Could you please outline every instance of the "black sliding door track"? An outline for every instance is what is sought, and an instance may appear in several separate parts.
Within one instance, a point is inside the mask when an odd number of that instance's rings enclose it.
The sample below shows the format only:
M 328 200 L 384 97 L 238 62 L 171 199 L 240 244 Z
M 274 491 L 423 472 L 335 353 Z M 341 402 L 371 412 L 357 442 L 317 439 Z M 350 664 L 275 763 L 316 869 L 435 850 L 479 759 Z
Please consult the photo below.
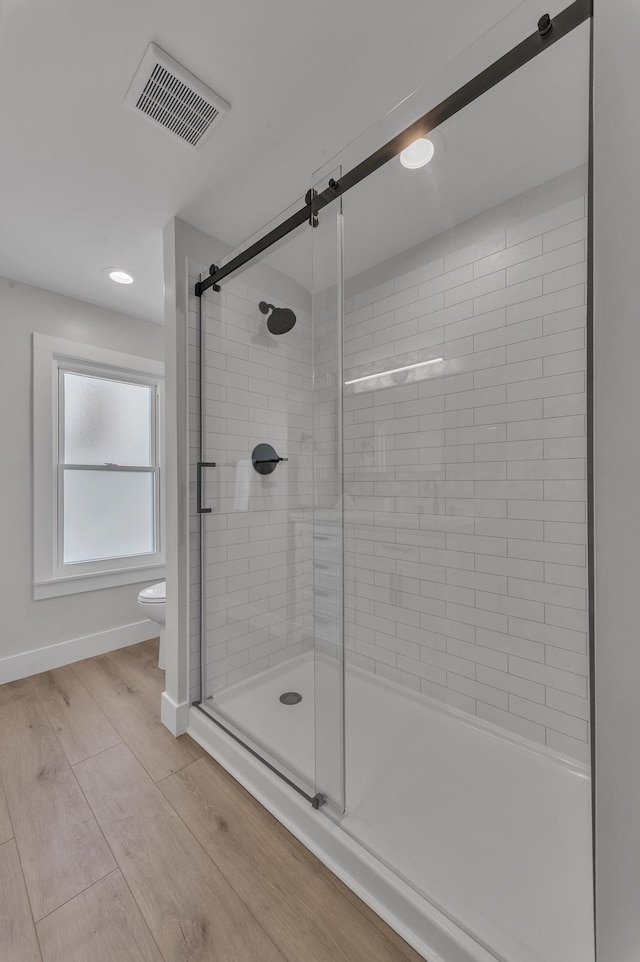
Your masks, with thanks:
M 325 804 L 325 797 L 320 793 L 312 796 L 279 769 L 219 719 L 208 706 L 204 706 L 202 702 L 194 702 L 192 706 L 196 708 L 231 738 L 299 794 L 312 804 L 313 809 L 318 809 Z
M 592 16 L 592 0 L 576 0 L 551 20 L 545 15 L 540 21 L 536 31 L 497 60 L 341 177 L 339 181 L 332 181 L 331 186 L 319 193 L 309 192 L 307 204 L 221 267 L 211 266 L 209 277 L 195 284 L 195 293 L 199 296 L 248 263 L 305 222 L 313 222 L 314 216 L 336 198 L 350 189 L 395 157 L 418 138 L 427 136 L 430 132 L 491 89 Z

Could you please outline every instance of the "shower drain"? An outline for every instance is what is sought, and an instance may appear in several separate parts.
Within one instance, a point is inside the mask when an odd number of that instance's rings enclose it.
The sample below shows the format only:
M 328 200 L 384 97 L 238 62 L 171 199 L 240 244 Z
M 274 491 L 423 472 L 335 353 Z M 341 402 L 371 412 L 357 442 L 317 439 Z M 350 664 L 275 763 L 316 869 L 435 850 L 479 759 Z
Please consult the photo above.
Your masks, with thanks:
M 285 692 L 279 696 L 279 701 L 286 705 L 294 705 L 299 703 L 302 699 L 302 695 L 298 692 L 288 691 L 290 692 Z

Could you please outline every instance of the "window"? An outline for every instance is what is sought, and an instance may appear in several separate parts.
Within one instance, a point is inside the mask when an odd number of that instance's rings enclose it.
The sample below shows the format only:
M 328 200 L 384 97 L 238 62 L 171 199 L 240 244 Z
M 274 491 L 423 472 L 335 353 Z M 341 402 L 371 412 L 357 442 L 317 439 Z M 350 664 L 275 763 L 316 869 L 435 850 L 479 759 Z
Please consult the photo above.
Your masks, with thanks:
M 161 577 L 163 572 L 161 455 L 160 430 L 162 415 L 162 365 L 158 362 L 34 334 L 34 470 L 35 598 L 40 598 Z

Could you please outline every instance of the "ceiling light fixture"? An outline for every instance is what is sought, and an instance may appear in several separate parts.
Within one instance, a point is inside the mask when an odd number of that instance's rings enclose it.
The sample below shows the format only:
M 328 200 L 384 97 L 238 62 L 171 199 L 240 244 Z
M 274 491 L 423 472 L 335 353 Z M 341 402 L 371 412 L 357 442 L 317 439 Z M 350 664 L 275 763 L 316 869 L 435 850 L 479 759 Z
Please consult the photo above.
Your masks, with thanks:
M 134 283 L 134 276 L 130 273 L 124 270 L 115 268 L 105 268 L 104 273 L 113 281 L 119 284 L 128 285 Z
M 400 153 L 400 161 L 403 166 L 408 169 L 417 169 L 429 163 L 434 155 L 435 149 L 433 143 L 428 138 L 419 138 Z
M 438 363 L 444 360 L 441 356 L 433 359 L 389 370 L 377 372 L 377 373 L 350 380 L 344 382 L 345 386 L 369 380 L 386 375 L 390 375 Z

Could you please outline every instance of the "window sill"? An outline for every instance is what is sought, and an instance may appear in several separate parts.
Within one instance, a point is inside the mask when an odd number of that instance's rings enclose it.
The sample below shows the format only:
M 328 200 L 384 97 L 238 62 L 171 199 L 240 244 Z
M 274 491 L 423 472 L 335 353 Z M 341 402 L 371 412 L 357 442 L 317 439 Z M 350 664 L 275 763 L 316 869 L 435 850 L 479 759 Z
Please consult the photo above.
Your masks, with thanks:
M 115 587 L 146 582 L 150 583 L 163 580 L 165 576 L 165 564 L 161 563 L 152 565 L 114 571 L 88 573 L 34 583 L 34 600 L 38 600 Z

